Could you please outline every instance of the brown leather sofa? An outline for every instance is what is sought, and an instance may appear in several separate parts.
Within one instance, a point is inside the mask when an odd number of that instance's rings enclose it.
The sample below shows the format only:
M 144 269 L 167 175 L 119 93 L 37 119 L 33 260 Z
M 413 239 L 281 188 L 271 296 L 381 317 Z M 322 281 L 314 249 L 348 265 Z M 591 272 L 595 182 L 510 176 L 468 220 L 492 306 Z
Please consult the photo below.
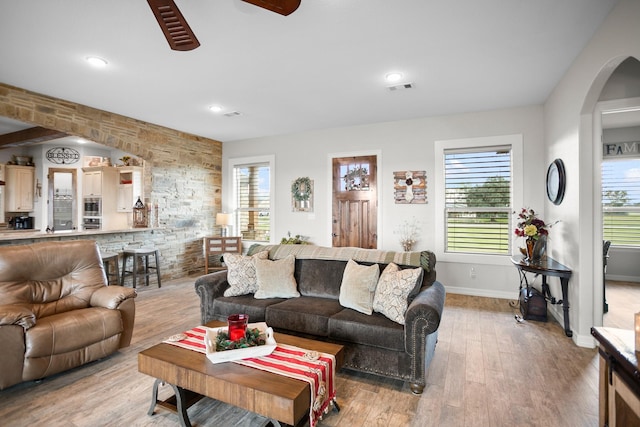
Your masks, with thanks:
M 98 247 L 94 241 L 80 240 L 76 241 L 48 242 L 0 247 L 0 379 L 0 390 L 21 382 L 40 379 L 107 356 L 130 344 L 135 316 L 135 289 L 118 286 L 108 286 Z

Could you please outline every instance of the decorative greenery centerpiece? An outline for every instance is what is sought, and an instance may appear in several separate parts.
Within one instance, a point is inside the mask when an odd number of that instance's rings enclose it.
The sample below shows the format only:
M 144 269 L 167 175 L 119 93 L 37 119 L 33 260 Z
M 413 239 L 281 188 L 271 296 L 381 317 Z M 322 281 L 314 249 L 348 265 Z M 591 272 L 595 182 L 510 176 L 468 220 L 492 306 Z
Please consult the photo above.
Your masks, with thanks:
M 288 232 L 288 237 L 283 237 L 281 240 L 280 244 L 310 244 L 308 241 L 308 237 L 303 236 L 299 235 L 294 235 L 296 236 L 292 237 L 290 232 Z
M 266 338 L 257 327 L 251 329 L 247 329 L 245 333 L 245 337 L 236 341 L 231 340 L 228 333 L 223 331 L 219 331 L 216 337 L 216 351 L 221 351 L 238 349 L 258 346 L 266 344 Z

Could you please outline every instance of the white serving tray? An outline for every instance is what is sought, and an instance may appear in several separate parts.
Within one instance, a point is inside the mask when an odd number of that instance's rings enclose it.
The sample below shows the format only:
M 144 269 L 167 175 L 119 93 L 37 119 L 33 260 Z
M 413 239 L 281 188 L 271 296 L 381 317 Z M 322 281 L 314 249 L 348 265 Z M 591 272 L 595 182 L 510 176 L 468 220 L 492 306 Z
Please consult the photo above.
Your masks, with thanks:
M 266 337 L 266 344 L 258 346 L 217 352 L 215 344 L 218 333 L 223 332 L 227 333 L 227 326 L 214 328 L 206 328 L 205 338 L 206 354 L 207 358 L 214 364 L 248 358 L 265 356 L 271 354 L 276 347 L 276 342 L 273 336 L 273 332 L 272 328 L 267 326 L 265 322 L 251 323 L 247 325 L 248 329 L 258 328 Z

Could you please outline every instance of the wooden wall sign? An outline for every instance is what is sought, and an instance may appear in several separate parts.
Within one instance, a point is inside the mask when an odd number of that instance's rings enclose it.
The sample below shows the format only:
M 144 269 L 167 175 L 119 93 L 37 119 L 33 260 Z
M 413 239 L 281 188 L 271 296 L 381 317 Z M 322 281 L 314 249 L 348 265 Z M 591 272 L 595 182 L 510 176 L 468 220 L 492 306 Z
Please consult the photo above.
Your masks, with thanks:
M 427 204 L 426 183 L 426 171 L 398 171 L 394 173 L 394 190 L 395 194 L 394 198 L 396 204 Z

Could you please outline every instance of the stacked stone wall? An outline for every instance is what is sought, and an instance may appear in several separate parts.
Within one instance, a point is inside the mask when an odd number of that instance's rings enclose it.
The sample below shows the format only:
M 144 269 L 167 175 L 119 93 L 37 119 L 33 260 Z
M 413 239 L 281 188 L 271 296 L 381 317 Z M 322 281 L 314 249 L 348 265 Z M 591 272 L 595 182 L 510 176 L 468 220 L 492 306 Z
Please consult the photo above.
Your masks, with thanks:
M 145 159 L 145 197 L 158 205 L 158 228 L 142 232 L 115 234 L 101 234 L 89 237 L 99 242 L 101 249 L 110 252 L 120 252 L 124 246 L 156 246 L 160 252 L 163 279 L 177 278 L 203 271 L 202 236 L 215 234 L 215 213 L 221 209 L 221 182 L 222 142 L 205 138 L 90 107 L 28 91 L 0 83 L 0 115 L 34 125 L 56 130 L 97 142 L 111 148 L 122 150 Z M 17 240 L 13 242 L 4 240 L 0 244 L 29 244 L 32 240 Z M 75 236 L 62 236 L 54 238 L 61 240 L 79 238 Z

